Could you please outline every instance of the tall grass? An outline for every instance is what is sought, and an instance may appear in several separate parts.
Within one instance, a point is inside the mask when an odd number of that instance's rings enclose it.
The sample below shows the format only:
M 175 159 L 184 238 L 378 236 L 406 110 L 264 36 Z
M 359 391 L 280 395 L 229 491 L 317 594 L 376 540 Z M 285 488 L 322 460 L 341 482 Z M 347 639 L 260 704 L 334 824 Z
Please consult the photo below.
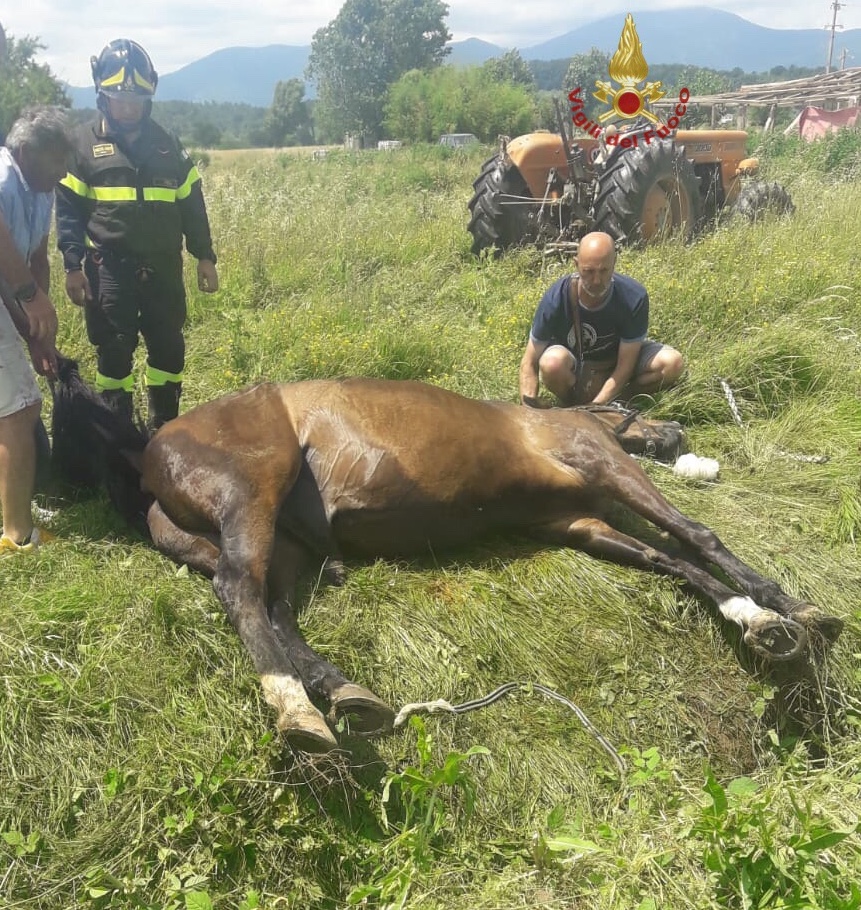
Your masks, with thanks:
M 750 564 L 847 621 L 847 631 L 816 672 L 832 716 L 817 739 L 798 739 L 785 723 L 782 688 L 737 653 L 735 634 L 674 583 L 567 552 L 502 541 L 411 562 L 355 564 L 343 588 L 309 587 L 301 625 L 313 646 L 393 705 L 436 698 L 463 702 L 510 680 L 541 682 L 573 698 L 624 756 L 622 774 L 571 713 L 525 689 L 481 712 L 457 718 L 435 716 L 375 743 L 354 742 L 352 755 L 299 761 L 279 743 L 249 660 L 205 580 L 174 566 L 124 529 L 102 498 L 51 498 L 59 541 L 36 560 L 3 559 L 0 575 L 0 906 L 11 908 L 338 908 L 354 904 L 419 908 L 858 907 L 859 715 L 857 534 L 861 531 L 858 262 L 860 189 L 778 157 L 770 165 L 791 184 L 798 212 L 790 221 L 723 225 L 694 244 L 623 253 L 619 267 L 651 288 L 653 335 L 684 350 L 690 366 L 683 384 L 662 396 L 651 412 L 684 421 L 694 450 L 721 460 L 721 481 L 691 485 L 658 465 L 647 469 L 674 503 L 711 527 Z M 389 153 L 331 154 L 323 161 L 283 156 L 211 168 L 204 175 L 224 286 L 214 298 L 191 290 L 185 408 L 253 381 L 351 375 L 423 379 L 472 396 L 515 399 L 517 367 L 537 299 L 567 263 L 522 250 L 495 262 L 470 257 L 465 208 L 482 155 L 418 147 Z M 93 372 L 93 359 L 76 309 L 61 303 L 62 348 Z M 734 394 L 743 425 L 735 423 L 720 379 Z M 828 456 L 817 465 L 785 453 Z

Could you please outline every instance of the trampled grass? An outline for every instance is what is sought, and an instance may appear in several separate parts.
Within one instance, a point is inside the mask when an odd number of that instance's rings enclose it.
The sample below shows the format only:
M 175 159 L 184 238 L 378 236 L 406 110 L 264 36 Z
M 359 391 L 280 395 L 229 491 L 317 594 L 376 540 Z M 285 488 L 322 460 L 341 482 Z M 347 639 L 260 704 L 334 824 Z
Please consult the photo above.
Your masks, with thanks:
M 314 647 L 393 705 L 439 698 L 465 702 L 511 680 L 546 684 L 573 699 L 624 757 L 624 774 L 566 708 L 525 689 L 475 714 L 430 717 L 383 741 L 355 742 L 352 756 L 296 760 L 278 740 L 251 664 L 206 581 L 173 565 L 124 528 L 104 499 L 50 499 L 60 540 L 35 560 L 2 559 L 0 570 L 0 908 L 340 908 L 352 904 L 423 909 L 858 907 L 859 697 L 861 454 L 859 255 L 861 190 L 780 160 L 798 209 L 791 221 L 723 225 L 688 247 L 672 245 L 623 254 L 619 267 L 650 286 L 653 335 L 682 349 L 690 360 L 686 380 L 658 400 L 651 413 L 684 422 L 694 451 L 722 462 L 719 482 L 691 483 L 654 464 L 646 470 L 679 508 L 710 526 L 743 558 L 788 589 L 847 620 L 841 642 L 817 664 L 817 680 L 832 715 L 817 737 L 801 739 L 785 719 L 792 697 L 736 651 L 737 637 L 675 583 L 571 553 L 505 540 L 411 562 L 353 564 L 343 588 L 309 586 L 301 626 Z M 204 175 L 224 286 L 214 298 L 191 291 L 185 408 L 254 381 L 352 375 L 423 379 L 472 396 L 515 399 L 518 362 L 538 297 L 566 264 L 523 250 L 494 263 L 470 257 L 465 208 L 482 156 L 432 149 L 217 162 Z M 92 374 L 93 360 L 77 310 L 61 303 L 62 348 Z M 721 379 L 733 393 L 743 425 L 734 419 Z M 798 460 L 795 455 L 827 455 L 824 464 Z

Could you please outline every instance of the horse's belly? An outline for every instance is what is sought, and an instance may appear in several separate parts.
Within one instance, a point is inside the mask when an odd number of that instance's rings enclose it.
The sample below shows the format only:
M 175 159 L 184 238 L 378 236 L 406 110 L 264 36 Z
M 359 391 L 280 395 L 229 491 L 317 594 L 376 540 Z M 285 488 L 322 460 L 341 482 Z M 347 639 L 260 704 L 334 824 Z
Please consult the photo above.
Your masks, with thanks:
M 483 507 L 467 509 L 436 506 L 419 507 L 408 509 L 365 509 L 341 512 L 333 517 L 332 526 L 337 543 L 344 554 L 365 557 L 405 556 L 460 546 L 516 524 L 512 517 L 507 520 L 494 509 Z

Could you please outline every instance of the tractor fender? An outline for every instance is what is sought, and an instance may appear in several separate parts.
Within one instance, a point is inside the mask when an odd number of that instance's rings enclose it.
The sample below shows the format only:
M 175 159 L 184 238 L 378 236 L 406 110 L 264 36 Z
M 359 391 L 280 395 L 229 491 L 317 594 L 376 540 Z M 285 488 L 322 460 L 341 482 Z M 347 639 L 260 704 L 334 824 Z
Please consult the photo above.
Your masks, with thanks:
M 544 197 L 549 169 L 554 168 L 563 182 L 568 179 L 567 157 L 563 141 L 558 133 L 542 130 L 520 136 L 508 142 L 506 152 L 512 163 L 518 168 L 532 195 L 539 199 Z M 584 149 L 589 160 L 593 161 L 599 145 L 597 140 L 584 139 L 575 143 Z M 559 193 L 551 193 L 551 197 L 555 197 Z

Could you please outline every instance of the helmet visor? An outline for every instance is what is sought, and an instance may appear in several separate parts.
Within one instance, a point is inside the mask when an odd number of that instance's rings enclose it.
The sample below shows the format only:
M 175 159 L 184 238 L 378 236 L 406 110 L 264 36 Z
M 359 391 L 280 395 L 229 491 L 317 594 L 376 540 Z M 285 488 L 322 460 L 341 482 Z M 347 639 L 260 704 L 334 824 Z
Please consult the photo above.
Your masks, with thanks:
M 145 98 L 154 96 L 155 90 L 155 84 L 144 76 L 136 69 L 123 65 L 115 74 L 100 79 L 98 87 L 99 92 L 111 95 L 135 95 Z

